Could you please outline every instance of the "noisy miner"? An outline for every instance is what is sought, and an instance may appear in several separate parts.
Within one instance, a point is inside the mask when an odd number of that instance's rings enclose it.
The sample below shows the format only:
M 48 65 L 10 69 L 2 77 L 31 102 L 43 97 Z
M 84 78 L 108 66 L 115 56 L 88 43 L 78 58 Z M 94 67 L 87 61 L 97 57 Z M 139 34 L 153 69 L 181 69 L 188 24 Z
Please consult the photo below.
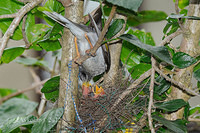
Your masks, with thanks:
M 80 79 L 82 82 L 82 93 L 85 98 L 89 96 L 94 98 L 98 98 L 100 96 L 105 94 L 104 89 L 101 87 L 96 86 L 92 87 L 93 83 L 94 85 L 93 79 L 94 77 L 103 73 L 107 70 L 108 70 L 109 64 L 109 55 L 104 44 L 96 51 L 96 55 L 86 60 L 80 65 L 79 66 L 79 75 Z M 93 24 L 95 28 L 93 28 L 93 27 L 75 23 L 59 14 L 55 12 L 42 11 L 46 15 L 63 26 L 69 29 L 74 36 L 75 46 L 77 54 L 78 59 L 81 55 L 85 55 L 87 50 L 91 49 L 96 43 L 97 42 L 100 31 L 97 27 L 97 26 L 93 19 L 92 20 Z

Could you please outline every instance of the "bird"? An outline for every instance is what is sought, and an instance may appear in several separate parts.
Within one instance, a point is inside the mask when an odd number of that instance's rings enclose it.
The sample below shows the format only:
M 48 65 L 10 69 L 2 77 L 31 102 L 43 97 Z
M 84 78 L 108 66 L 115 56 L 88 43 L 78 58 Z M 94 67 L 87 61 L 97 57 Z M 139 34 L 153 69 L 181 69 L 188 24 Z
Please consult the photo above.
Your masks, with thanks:
M 100 96 L 105 94 L 104 89 L 101 87 L 96 86 L 98 85 L 92 86 L 94 83 L 93 78 L 96 76 L 101 74 L 105 72 L 109 69 L 109 55 L 108 51 L 104 45 L 103 45 L 96 51 L 96 55 L 86 60 L 80 65 L 79 66 L 79 73 L 80 81 L 82 84 L 82 94 L 84 98 L 88 98 L 90 96 L 94 98 L 98 98 Z M 47 15 L 47 16 L 55 21 L 61 25 L 69 29 L 74 36 L 75 36 L 74 40 L 77 56 L 75 59 L 80 57 L 81 55 L 85 55 L 87 51 L 91 49 L 96 43 L 97 42 L 100 31 L 97 26 L 93 18 L 92 22 L 95 28 L 91 26 L 87 26 L 82 24 L 78 24 L 66 18 L 60 14 L 56 12 L 43 11 L 43 13 Z

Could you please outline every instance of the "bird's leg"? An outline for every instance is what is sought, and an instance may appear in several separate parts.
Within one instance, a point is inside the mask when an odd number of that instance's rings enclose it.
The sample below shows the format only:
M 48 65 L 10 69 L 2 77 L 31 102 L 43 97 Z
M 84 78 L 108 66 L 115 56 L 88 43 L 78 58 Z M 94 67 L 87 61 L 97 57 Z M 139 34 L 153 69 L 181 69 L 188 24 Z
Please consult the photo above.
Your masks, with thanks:
M 90 54 L 90 50 L 94 47 L 93 46 L 88 36 L 87 37 L 87 33 L 85 33 L 85 37 L 90 45 L 90 49 L 86 50 L 86 53 L 89 54 Z
M 76 61 L 79 57 L 80 59 L 80 53 L 78 49 L 77 38 L 76 36 L 74 39 L 76 52 L 77 53 L 77 57 L 75 57 L 74 61 Z

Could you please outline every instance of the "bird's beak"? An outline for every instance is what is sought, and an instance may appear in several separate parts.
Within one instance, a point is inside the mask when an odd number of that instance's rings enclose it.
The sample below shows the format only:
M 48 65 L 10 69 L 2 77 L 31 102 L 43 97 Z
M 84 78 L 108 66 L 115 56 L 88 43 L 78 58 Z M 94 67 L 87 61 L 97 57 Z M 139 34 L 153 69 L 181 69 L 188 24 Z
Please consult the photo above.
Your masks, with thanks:
M 99 87 L 96 85 L 93 89 L 92 87 L 92 91 L 94 94 L 92 98 L 96 99 L 101 96 L 105 95 L 105 91 L 104 90 L 101 86 Z
M 87 98 L 89 94 L 91 91 L 91 84 L 88 82 L 83 82 L 82 87 L 82 95 L 85 97 L 83 98 Z

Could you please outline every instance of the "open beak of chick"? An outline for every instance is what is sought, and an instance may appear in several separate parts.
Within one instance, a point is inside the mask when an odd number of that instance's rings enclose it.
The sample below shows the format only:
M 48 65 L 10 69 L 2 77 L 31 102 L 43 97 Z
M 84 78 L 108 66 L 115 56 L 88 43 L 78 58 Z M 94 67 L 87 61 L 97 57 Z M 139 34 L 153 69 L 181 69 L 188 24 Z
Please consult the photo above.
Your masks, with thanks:
M 88 97 L 92 90 L 90 89 L 92 88 L 90 83 L 88 82 L 84 82 L 82 85 L 82 94 L 84 98 L 88 98 Z
M 92 99 L 97 99 L 102 96 L 105 95 L 105 91 L 104 90 L 101 86 L 99 88 L 96 84 L 96 86 L 92 88 L 92 94 L 93 92 Z
M 88 98 L 89 97 L 94 100 L 97 99 L 102 96 L 105 95 L 105 92 L 103 88 L 102 87 L 98 87 L 97 85 L 94 87 L 93 88 L 89 82 L 85 83 L 83 83 L 82 88 L 82 94 L 84 98 Z

